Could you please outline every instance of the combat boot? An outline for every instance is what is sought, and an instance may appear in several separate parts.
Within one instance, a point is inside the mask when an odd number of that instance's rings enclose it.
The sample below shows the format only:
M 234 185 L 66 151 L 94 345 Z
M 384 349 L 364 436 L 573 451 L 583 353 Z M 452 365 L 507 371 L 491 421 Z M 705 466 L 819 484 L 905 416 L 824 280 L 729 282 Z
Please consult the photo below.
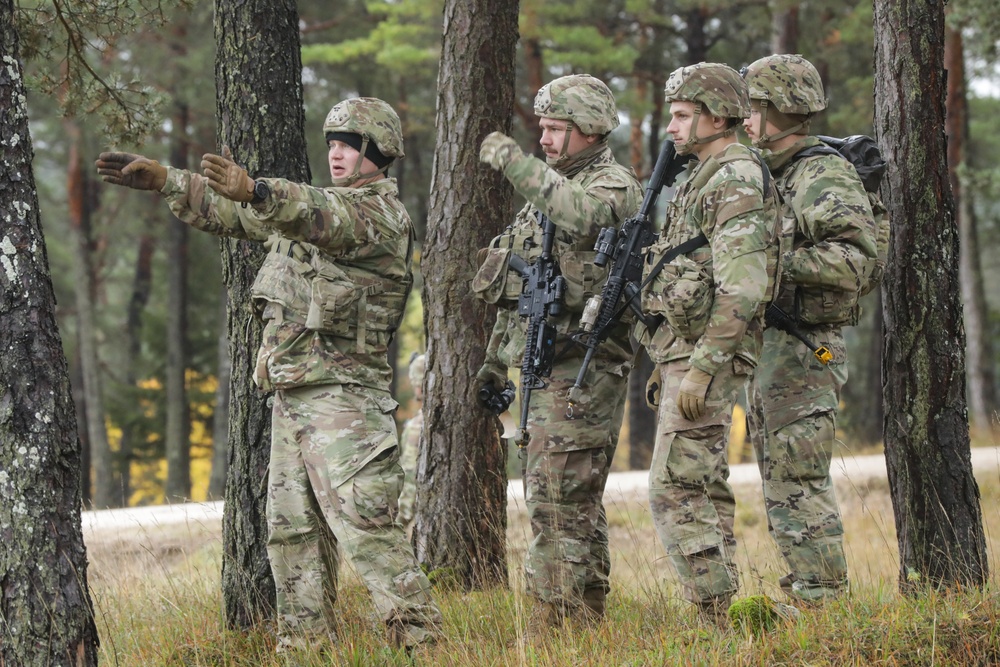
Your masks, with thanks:
M 723 630 L 729 630 L 732 626 L 729 620 L 728 611 L 731 601 L 731 595 L 721 596 L 697 601 L 694 603 L 698 611 L 698 616 L 699 620 L 702 624 L 714 627 Z
M 545 643 L 555 630 L 563 626 L 564 615 L 561 606 L 553 603 L 539 601 L 535 600 L 533 604 L 527 620 L 524 636 L 525 642 L 531 646 L 539 646 Z

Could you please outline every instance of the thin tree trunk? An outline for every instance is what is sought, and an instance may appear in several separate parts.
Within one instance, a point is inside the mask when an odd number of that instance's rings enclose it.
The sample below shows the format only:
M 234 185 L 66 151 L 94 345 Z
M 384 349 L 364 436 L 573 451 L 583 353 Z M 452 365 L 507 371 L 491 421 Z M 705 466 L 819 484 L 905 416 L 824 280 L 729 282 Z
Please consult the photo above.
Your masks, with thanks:
M 959 29 L 945 28 L 945 65 L 947 72 L 947 125 L 949 177 L 955 196 L 960 240 L 960 283 L 964 306 L 964 321 L 967 338 L 968 370 L 968 397 L 972 425 L 986 432 L 990 431 L 992 410 L 996 404 L 994 388 L 994 355 L 988 329 L 988 314 L 983 286 L 984 282 L 977 238 L 977 223 L 972 203 L 974 192 L 963 192 L 959 172 L 966 163 L 968 132 L 968 106 L 962 35 Z
M 944 129 L 945 74 L 943 65 L 944 1 L 875 0 L 875 70 L 876 132 L 889 166 L 884 196 L 894 227 L 883 290 L 885 302 L 885 451 L 900 553 L 900 588 L 908 592 L 920 586 L 984 586 L 988 570 L 978 486 L 972 472 L 965 394 L 965 346 L 959 286 L 958 230 L 954 218 L 954 201 L 948 178 Z
M 793 54 L 799 52 L 798 44 L 799 40 L 799 3 L 789 3 L 783 0 L 773 2 L 772 17 L 771 49 L 774 54 Z
M 220 316 L 218 321 L 223 325 L 218 337 L 217 384 L 215 395 L 215 405 L 213 413 L 213 421 L 212 440 L 213 444 L 212 467 L 208 489 L 208 497 L 212 499 L 224 497 L 228 467 L 229 404 L 230 400 L 231 366 L 230 349 L 225 325 L 227 321 L 227 300 L 224 292 L 220 300 Z
M 512 217 L 512 190 L 500 174 L 483 168 L 478 159 L 479 146 L 488 133 L 495 130 L 510 131 L 518 12 L 518 2 L 482 0 L 449 0 L 445 2 L 443 44 L 439 74 L 436 125 L 438 141 L 429 205 L 430 213 L 422 263 L 424 316 L 427 333 L 427 393 L 423 407 L 425 419 L 417 472 L 418 495 L 414 539 L 418 560 L 433 569 L 449 569 L 467 589 L 507 584 L 506 541 L 506 452 L 499 439 L 494 418 L 478 407 L 476 372 L 481 365 L 495 312 L 473 297 L 468 287 L 476 269 L 476 254 Z
M 304 183 L 311 182 L 306 149 L 297 7 L 294 0 L 215 0 L 217 114 L 219 144 L 230 146 L 236 160 L 245 166 L 253 176 L 281 177 Z M 246 627 L 274 616 L 274 584 L 266 553 L 267 531 L 265 512 L 266 479 L 270 447 L 270 415 L 265 396 L 256 390 L 252 376 L 263 324 L 254 316 L 249 290 L 265 255 L 260 244 L 225 239 L 222 243 L 223 278 L 228 288 L 228 330 L 232 363 L 230 411 L 229 462 L 223 526 L 223 594 L 227 623 L 234 627 Z
M 154 248 L 154 240 L 151 234 L 143 234 L 139 239 L 131 294 L 127 310 L 125 332 L 126 337 L 125 352 L 122 362 L 124 368 L 123 379 L 126 395 L 136 396 L 138 377 L 136 370 L 136 363 L 140 357 L 143 323 L 142 314 L 148 303 L 150 294 L 152 278 L 152 259 Z M 124 499 L 123 506 L 127 506 L 131 493 L 131 465 L 133 457 L 133 449 L 138 437 L 135 424 L 131 421 L 123 425 L 119 449 L 120 473 L 120 485 Z
M 87 562 L 81 524 L 80 445 L 66 359 L 55 316 L 55 299 L 39 215 L 38 197 L 32 166 L 33 154 L 13 0 L 0 0 L 0 50 L 4 63 L 0 78 L 0 211 L 0 316 L 0 349 L 4 350 L 0 371 L 0 592 L 0 665 L 38 667 L 52 665 L 97 666 L 98 638 L 87 581 Z
M 168 288 L 166 333 L 167 341 L 167 362 L 165 372 L 166 414 L 165 447 L 167 466 L 167 475 L 164 493 L 166 502 L 183 502 L 190 499 L 191 491 L 190 464 L 190 431 L 189 408 L 186 387 L 186 374 L 188 358 L 187 329 L 187 279 L 189 226 L 171 218 L 168 224 L 166 251 L 169 258 L 167 273 Z M 174 119 L 175 130 L 171 140 L 171 164 L 179 168 L 187 168 L 189 144 L 186 134 L 189 113 L 186 104 L 178 103 Z
M 93 495 L 93 506 L 100 509 L 122 505 L 122 496 L 114 470 L 114 460 L 107 434 L 98 348 L 95 306 L 96 282 L 92 261 L 90 213 L 87 194 L 88 179 L 84 172 L 79 148 L 81 141 L 79 127 L 74 119 L 68 118 L 62 123 L 70 143 L 67 169 L 67 192 L 70 228 L 76 248 L 76 256 L 73 266 L 81 371 L 87 419 L 86 426 L 94 474 Z

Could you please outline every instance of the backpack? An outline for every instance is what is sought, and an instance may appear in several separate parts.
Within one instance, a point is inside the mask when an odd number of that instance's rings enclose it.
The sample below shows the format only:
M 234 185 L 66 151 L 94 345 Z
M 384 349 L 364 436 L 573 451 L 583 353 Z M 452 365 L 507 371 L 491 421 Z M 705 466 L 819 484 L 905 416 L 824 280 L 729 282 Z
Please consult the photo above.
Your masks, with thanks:
M 878 193 L 887 165 L 875 140 L 865 135 L 853 135 L 843 138 L 815 135 L 824 144 L 805 149 L 797 154 L 796 158 L 827 154 L 833 154 L 841 156 L 853 165 L 866 191 L 874 217 L 877 257 L 862 279 L 859 297 L 865 296 L 878 286 L 884 274 L 888 254 L 890 235 L 890 221 L 888 213 Z

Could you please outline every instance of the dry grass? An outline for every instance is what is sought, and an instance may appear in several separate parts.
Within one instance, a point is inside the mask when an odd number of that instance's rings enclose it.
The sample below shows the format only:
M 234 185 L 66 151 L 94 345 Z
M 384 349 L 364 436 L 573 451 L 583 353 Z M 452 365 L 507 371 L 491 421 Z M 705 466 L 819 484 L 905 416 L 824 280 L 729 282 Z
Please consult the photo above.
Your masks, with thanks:
M 473 593 L 439 592 L 447 638 L 418 659 L 421 665 L 981 665 L 1000 664 L 1000 602 L 988 590 L 903 598 L 897 593 L 898 557 L 887 481 L 872 478 L 864 483 L 838 483 L 846 530 L 846 543 L 852 581 L 851 595 L 757 639 L 699 628 L 688 606 L 678 600 L 678 590 L 653 528 L 644 491 L 611 499 L 608 505 L 613 561 L 613 589 L 606 621 L 594 628 L 572 629 L 555 636 L 541 649 L 526 648 L 521 639 L 527 622 L 520 569 L 529 533 L 523 507 L 509 510 L 511 590 Z M 176 527 L 87 535 L 90 562 L 89 573 L 102 641 L 101 664 L 126 666 L 173 665 L 273 665 L 273 641 L 266 628 L 247 633 L 226 632 L 221 614 L 220 574 L 221 542 L 218 522 L 205 521 Z M 302 665 L 410 665 L 407 657 L 387 649 L 366 593 L 350 572 L 342 576 L 340 642 L 331 657 L 305 656 Z M 744 595 L 763 593 L 780 598 L 776 582 L 785 570 L 767 532 L 760 489 L 753 485 L 738 486 L 737 534 Z M 989 554 L 996 554 L 1000 532 L 1000 465 L 977 471 Z

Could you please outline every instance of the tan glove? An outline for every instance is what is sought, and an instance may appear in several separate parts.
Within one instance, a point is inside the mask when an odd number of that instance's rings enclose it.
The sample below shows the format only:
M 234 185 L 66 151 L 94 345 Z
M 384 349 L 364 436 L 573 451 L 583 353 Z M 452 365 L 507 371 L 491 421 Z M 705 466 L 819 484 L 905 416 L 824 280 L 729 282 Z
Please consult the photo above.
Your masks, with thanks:
M 201 164 L 204 176 L 208 179 L 208 185 L 220 195 L 232 201 L 239 202 L 250 202 L 253 198 L 254 182 L 245 169 L 233 161 L 231 152 L 228 146 L 224 146 L 222 155 L 204 154 Z
M 512 162 L 514 158 L 523 154 L 516 141 L 512 138 L 500 132 L 493 132 L 483 140 L 480 151 L 480 161 L 490 165 L 494 170 L 502 171 Z
M 689 421 L 699 421 L 705 413 L 706 405 L 706 395 L 714 376 L 692 366 L 683 379 L 680 385 L 676 401 L 678 407 L 682 415 Z
M 105 182 L 139 190 L 160 191 L 166 182 L 167 170 L 156 161 L 137 154 L 114 152 L 101 152 L 95 163 L 98 173 Z

